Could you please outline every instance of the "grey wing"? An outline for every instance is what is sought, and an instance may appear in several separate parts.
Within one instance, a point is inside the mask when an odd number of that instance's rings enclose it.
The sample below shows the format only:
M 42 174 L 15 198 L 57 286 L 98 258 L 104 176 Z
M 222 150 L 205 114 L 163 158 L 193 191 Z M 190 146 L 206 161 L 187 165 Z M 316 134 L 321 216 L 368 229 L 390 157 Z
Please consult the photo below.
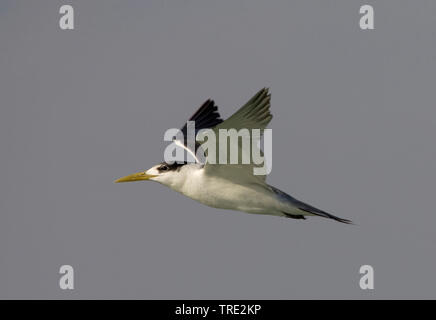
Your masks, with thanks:
M 332 214 L 326 212 L 308 204 L 303 202 L 276 188 L 272 186 L 268 186 L 281 200 L 287 202 L 292 206 L 300 210 L 309 214 L 331 219 L 347 224 L 352 224 L 354 223 L 350 220 L 338 217 Z M 282 212 L 287 216 L 291 218 L 300 219 L 305 219 L 303 215 L 299 215 L 291 214 L 286 212 Z
M 265 129 L 267 125 L 268 125 L 272 118 L 272 114 L 270 112 L 270 102 L 271 96 L 269 92 L 268 88 L 264 88 L 259 91 L 243 106 L 236 112 L 226 120 L 215 126 L 214 130 L 225 129 L 229 129 L 233 128 L 239 130 L 243 128 L 252 129 Z
M 213 128 L 218 142 L 219 132 L 220 129 L 234 129 L 238 131 L 244 129 L 259 129 L 262 137 L 263 131 L 272 119 L 272 115 L 270 112 L 270 102 L 271 96 L 267 88 L 263 88 L 258 92 L 244 105 L 230 117 Z M 243 151 L 241 140 L 239 138 L 238 146 L 239 160 L 238 164 L 230 164 L 230 153 L 227 149 L 227 164 L 218 164 L 219 150 L 215 156 L 214 164 L 211 163 L 209 154 L 206 158 L 205 172 L 210 175 L 216 175 L 237 181 L 248 181 L 265 184 L 266 175 L 254 175 L 253 170 L 255 167 L 259 167 L 262 165 L 255 164 L 250 157 L 250 164 L 242 164 L 241 159 Z M 259 141 L 252 142 L 251 140 L 250 146 L 257 148 L 256 152 L 263 156 L 263 154 L 258 145 Z M 253 135 L 250 139 L 255 139 Z M 222 146 L 220 145 L 217 150 Z

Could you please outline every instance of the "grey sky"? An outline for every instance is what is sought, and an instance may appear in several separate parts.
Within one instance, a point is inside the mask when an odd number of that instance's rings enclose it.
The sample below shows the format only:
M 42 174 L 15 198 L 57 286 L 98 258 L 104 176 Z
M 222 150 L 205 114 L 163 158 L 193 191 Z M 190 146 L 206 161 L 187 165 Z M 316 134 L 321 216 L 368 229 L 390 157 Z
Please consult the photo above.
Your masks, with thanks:
M 2 1 L 0 5 L 0 212 L 0 298 L 436 298 L 436 214 L 434 209 L 436 184 L 436 87 L 436 3 L 432 1 L 197 1 L 78 1 L 74 1 L 76 30 L 62 31 L 58 26 L 60 1 Z M 226 118 L 264 85 L 271 88 L 272 100 L 273 163 L 268 182 L 304 201 L 357 223 L 353 227 L 318 218 L 302 221 L 219 210 L 203 206 L 156 183 L 113 184 L 113 179 L 150 167 L 163 159 L 163 133 L 168 128 L 181 126 L 203 101 L 212 97 Z M 65 292 L 58 287 L 59 266 L 70 263 L 75 269 L 75 290 Z M 375 11 L 375 31 L 359 30 L 359 6 L 373 3 Z M 375 290 L 363 292 L 359 287 L 359 266 L 370 263 L 375 269 Z

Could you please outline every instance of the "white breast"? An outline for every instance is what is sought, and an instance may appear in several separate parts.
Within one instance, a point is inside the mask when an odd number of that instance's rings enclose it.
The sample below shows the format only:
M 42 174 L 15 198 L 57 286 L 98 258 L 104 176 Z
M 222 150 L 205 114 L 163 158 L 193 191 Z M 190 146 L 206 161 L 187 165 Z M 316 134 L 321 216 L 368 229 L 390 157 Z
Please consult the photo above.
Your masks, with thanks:
M 188 197 L 207 205 L 213 207 L 225 209 L 230 209 L 254 213 L 274 214 L 281 215 L 280 208 L 277 207 L 279 203 L 272 193 L 262 186 L 237 184 L 229 180 L 220 178 L 216 176 L 209 176 L 205 174 L 203 169 L 197 168 L 186 168 L 184 183 L 173 189 L 183 194 Z

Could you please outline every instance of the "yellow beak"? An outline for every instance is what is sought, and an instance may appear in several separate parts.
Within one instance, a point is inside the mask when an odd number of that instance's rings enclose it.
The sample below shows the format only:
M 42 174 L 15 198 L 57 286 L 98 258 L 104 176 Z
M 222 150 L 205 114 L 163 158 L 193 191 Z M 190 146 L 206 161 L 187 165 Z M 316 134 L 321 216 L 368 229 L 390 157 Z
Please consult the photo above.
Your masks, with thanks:
M 147 174 L 144 172 L 140 172 L 136 173 L 126 176 L 114 181 L 115 183 L 128 182 L 145 180 L 149 180 L 151 178 L 157 176 L 155 175 L 151 175 Z

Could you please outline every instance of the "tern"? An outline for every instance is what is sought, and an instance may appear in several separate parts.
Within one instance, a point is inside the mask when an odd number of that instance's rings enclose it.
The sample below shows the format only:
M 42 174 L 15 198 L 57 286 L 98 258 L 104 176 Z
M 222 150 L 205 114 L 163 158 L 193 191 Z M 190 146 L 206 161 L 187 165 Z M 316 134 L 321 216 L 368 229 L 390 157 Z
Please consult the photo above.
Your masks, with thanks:
M 340 218 L 296 199 L 288 194 L 266 183 L 266 175 L 253 175 L 254 164 L 212 164 L 207 162 L 203 163 L 170 162 L 163 162 L 156 165 L 147 170 L 126 176 L 115 181 L 116 183 L 149 180 L 158 182 L 188 197 L 208 206 L 216 208 L 240 211 L 249 213 L 278 216 L 295 219 L 304 219 L 308 216 L 319 216 L 351 225 L 351 220 Z M 258 92 L 244 105 L 240 109 L 227 119 L 223 121 L 213 100 L 207 100 L 191 117 L 188 121 L 194 121 L 196 133 L 201 129 L 210 129 L 218 133 L 218 129 L 234 129 L 239 130 L 243 128 L 264 130 L 272 119 L 270 111 L 270 102 L 271 96 L 267 88 L 263 88 Z M 181 131 L 186 134 L 187 125 L 185 124 Z M 185 139 L 181 144 L 188 150 Z

